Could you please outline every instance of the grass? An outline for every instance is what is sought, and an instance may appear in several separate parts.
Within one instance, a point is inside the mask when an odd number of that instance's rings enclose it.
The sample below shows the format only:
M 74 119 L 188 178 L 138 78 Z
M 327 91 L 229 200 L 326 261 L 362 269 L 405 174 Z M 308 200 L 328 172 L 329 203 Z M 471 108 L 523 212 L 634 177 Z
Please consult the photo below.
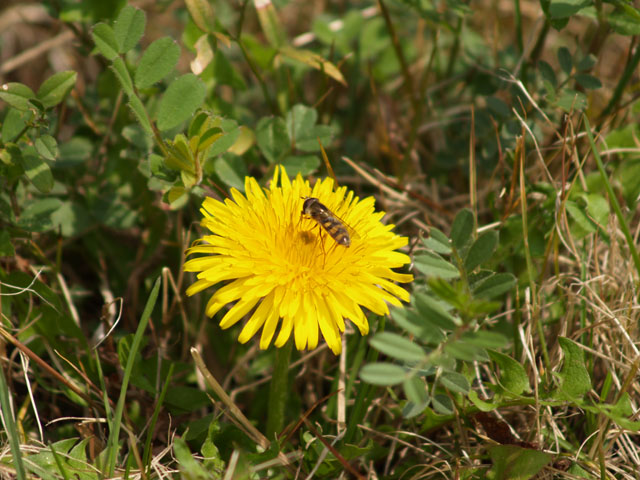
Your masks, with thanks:
M 0 293 L 2 369 L 0 373 L 0 478 L 87 479 L 112 478 L 301 478 L 636 479 L 640 466 L 638 294 L 640 259 L 638 253 L 640 174 L 636 81 L 639 10 L 631 5 L 521 2 L 435 5 L 409 1 L 360 4 L 267 3 L 257 11 L 253 5 L 191 0 L 184 3 L 105 8 L 102 2 L 18 4 L 0 9 L 3 62 L 0 66 Z M 212 290 L 190 297 L 184 291 L 196 278 L 182 269 L 187 249 L 204 234 L 199 209 L 205 195 L 223 200 L 250 175 L 265 187 L 279 164 L 312 180 L 331 176 L 362 198 L 373 195 L 397 234 L 406 236 L 411 265 L 396 270 L 412 274 L 411 302 L 385 316 L 367 312 L 371 333 L 363 337 L 349 321 L 338 357 L 322 341 L 311 351 L 260 349 L 258 339 L 237 343 L 243 322 L 223 331 L 218 324 L 226 309 L 209 319 L 204 312 Z

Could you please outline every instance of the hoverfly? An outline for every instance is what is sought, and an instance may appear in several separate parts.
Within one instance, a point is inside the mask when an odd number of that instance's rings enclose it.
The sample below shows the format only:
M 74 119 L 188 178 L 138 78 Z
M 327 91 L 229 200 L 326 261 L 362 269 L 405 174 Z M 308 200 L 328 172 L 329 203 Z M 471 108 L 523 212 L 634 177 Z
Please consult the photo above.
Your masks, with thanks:
M 311 197 L 303 197 L 304 201 L 302 210 L 302 214 L 312 218 L 334 239 L 337 244 L 347 247 L 351 246 L 351 238 L 345 224 L 340 220 L 323 204 L 317 198 Z

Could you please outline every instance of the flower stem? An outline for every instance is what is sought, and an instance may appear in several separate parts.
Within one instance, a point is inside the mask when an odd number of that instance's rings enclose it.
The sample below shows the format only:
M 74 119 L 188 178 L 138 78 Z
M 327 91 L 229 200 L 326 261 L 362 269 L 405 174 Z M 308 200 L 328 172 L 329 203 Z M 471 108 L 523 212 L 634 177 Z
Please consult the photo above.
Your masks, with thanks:
M 284 414 L 288 396 L 288 374 L 292 345 L 292 341 L 290 340 L 282 347 L 276 349 L 274 368 L 272 379 L 270 386 L 267 418 L 266 435 L 270 440 L 274 440 L 274 436 L 282 431 L 284 424 Z

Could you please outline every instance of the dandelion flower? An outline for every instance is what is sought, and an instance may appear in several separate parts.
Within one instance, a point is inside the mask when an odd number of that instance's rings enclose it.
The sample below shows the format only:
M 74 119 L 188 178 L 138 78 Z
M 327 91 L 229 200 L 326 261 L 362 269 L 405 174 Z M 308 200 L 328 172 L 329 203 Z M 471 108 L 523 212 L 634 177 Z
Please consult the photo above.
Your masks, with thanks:
M 278 167 L 268 189 L 262 189 L 254 178 L 245 178 L 245 195 L 234 189 L 224 202 L 207 197 L 202 204 L 202 226 L 213 232 L 189 248 L 187 254 L 207 254 L 187 261 L 184 267 L 188 272 L 198 272 L 197 279 L 186 291 L 190 296 L 215 285 L 222 284 L 208 301 L 205 313 L 211 318 L 226 305 L 234 303 L 219 322 L 222 329 L 229 328 L 252 311 L 238 338 L 244 344 L 262 328 L 260 348 L 267 349 L 280 325 L 274 345 L 281 348 L 293 333 L 297 350 L 316 348 L 320 332 L 335 355 L 341 352 L 340 334 L 345 330 L 345 318 L 354 323 L 363 336 L 369 332 L 369 325 L 362 307 L 382 316 L 389 313 L 388 304 L 402 306 L 400 300 L 409 301 L 409 293 L 394 282 L 410 282 L 414 277 L 392 271 L 410 262 L 408 255 L 395 251 L 407 244 L 407 238 L 392 233 L 393 226 L 380 223 L 385 212 L 374 212 L 374 197 L 360 199 L 343 187 L 334 190 L 333 181 L 329 178 L 317 181 L 313 187 L 299 175 L 291 181 L 283 167 Z M 305 197 L 315 197 L 345 223 L 352 234 L 350 246 L 339 245 L 314 219 L 301 214 Z

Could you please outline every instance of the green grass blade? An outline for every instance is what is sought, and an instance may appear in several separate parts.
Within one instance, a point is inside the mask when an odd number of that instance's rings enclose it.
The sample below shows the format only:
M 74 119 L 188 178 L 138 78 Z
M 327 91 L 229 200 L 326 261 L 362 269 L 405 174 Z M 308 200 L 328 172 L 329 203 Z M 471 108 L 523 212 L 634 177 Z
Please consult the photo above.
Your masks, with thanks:
M 163 388 L 157 401 L 147 434 L 147 437 L 145 441 L 145 446 L 143 454 L 143 464 L 147 469 L 147 475 L 150 475 L 151 442 L 159 414 L 165 398 L 170 382 L 172 378 L 175 364 L 171 363 Z
M 124 372 L 121 389 L 112 424 L 110 426 L 110 433 L 107 444 L 107 476 L 112 477 L 114 474 L 118 450 L 118 440 L 128 385 L 136 355 L 140 347 L 143 335 L 156 302 L 161 282 L 160 276 L 156 281 L 151 292 L 141 318 L 132 343 L 130 352 Z
M 26 475 L 24 466 L 21 455 L 19 435 L 16 426 L 7 383 L 4 374 L 4 370 L 0 368 L 0 407 L 2 411 L 2 417 L 4 421 L 4 426 L 9 439 L 10 447 L 13 459 L 13 464 L 16 471 L 16 476 L 17 480 L 26 480 Z

